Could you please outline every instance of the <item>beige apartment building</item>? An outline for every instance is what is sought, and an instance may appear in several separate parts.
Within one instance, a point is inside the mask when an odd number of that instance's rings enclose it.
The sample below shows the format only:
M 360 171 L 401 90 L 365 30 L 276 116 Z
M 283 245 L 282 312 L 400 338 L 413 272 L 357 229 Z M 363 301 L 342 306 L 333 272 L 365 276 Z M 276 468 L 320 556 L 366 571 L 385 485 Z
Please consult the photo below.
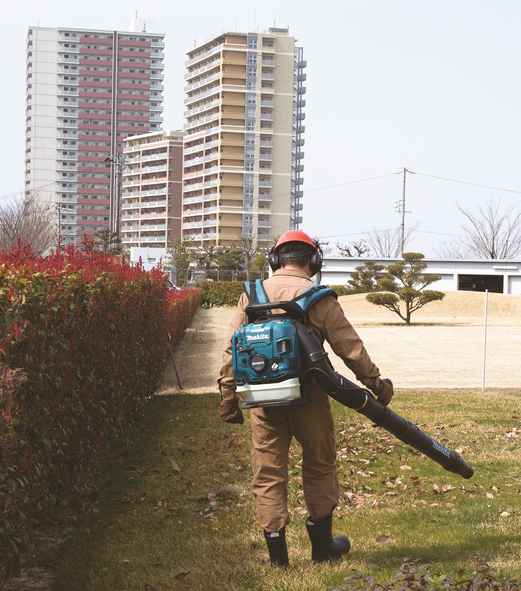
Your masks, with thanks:
M 252 237 L 264 246 L 287 230 L 298 228 L 301 221 L 303 139 L 305 62 L 302 57 L 302 48 L 295 47 L 295 38 L 290 36 L 287 29 L 271 28 L 263 33 L 224 33 L 188 52 L 187 73 L 184 152 L 182 232 L 199 242 L 214 241 L 223 247 L 232 244 L 242 235 Z
M 122 175 L 121 208 L 122 212 L 120 228 L 122 244 L 129 247 L 145 247 L 168 248 L 175 239 L 181 237 L 183 150 L 183 138 L 186 134 L 181 131 L 162 131 L 127 138 L 123 152 L 125 160 Z

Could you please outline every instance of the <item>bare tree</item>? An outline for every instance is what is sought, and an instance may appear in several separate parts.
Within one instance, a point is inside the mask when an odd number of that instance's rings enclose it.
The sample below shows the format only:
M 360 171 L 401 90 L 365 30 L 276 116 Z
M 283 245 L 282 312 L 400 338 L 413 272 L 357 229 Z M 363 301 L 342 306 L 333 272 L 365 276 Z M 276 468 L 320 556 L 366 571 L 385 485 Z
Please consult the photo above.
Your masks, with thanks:
M 502 197 L 492 197 L 482 205 L 475 205 L 473 209 L 463 207 L 456 201 L 456 207 L 464 217 L 464 222 L 461 226 L 465 236 L 441 244 L 437 254 L 446 258 L 467 258 L 512 260 L 521 253 L 521 212 L 515 204 L 506 208 L 502 207 Z
M 349 245 L 342 245 L 338 243 L 336 245 L 337 248 L 343 256 L 351 258 L 359 258 L 365 255 L 370 255 L 371 249 L 364 240 L 360 240 L 356 241 L 352 241 Z
M 238 236 L 237 247 L 242 251 L 247 273 L 248 279 L 253 259 L 254 260 L 259 253 L 256 236 L 246 234 L 242 234 Z
M 200 268 L 203 268 L 208 271 L 213 264 L 217 266 L 220 254 L 224 249 L 216 244 L 218 243 L 214 240 L 212 241 L 205 242 L 197 247 L 194 247 L 194 253 L 195 261 Z
M 402 239 L 401 228 L 381 230 L 375 228 L 371 231 L 364 234 L 366 242 L 370 249 L 374 252 L 376 257 L 385 258 L 399 258 L 402 254 Z M 403 244 L 404 248 L 411 241 L 413 232 L 421 225 L 419 221 L 408 228 L 404 235 L 404 240 Z
M 48 252 L 57 241 L 58 236 L 57 217 L 55 206 L 51 202 L 39 200 L 37 196 L 25 197 L 21 194 L 11 196 L 5 203 L 0 204 L 0 250 L 9 251 L 20 240 L 22 244 L 29 243 L 34 254 L 42 255 Z

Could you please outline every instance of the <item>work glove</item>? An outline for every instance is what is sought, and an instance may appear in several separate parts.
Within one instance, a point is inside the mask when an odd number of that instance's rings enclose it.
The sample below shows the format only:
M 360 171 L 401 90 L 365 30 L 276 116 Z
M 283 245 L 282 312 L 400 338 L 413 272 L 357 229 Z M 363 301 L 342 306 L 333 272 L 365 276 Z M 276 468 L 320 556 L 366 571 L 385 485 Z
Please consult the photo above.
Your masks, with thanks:
M 394 392 L 393 385 L 390 379 L 385 379 L 380 381 L 379 387 L 373 390 L 374 394 L 378 397 L 378 399 L 384 406 L 388 406 L 393 396 Z
M 227 423 L 238 424 L 243 424 L 244 422 L 243 414 L 239 406 L 239 401 L 237 397 L 233 399 L 221 399 L 220 410 L 220 416 L 222 421 Z

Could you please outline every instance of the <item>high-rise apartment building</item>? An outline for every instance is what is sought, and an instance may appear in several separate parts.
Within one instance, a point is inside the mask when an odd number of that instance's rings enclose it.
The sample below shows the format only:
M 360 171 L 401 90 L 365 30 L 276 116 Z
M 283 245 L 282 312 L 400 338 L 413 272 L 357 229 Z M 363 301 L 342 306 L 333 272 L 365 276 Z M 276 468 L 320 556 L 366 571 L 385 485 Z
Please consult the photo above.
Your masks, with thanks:
M 304 96 L 305 64 L 302 49 L 295 46 L 295 40 L 286 29 L 272 28 L 263 33 L 225 33 L 189 51 L 187 55 L 185 131 L 183 204 L 183 235 L 192 237 L 197 241 L 216 241 L 218 245 L 226 246 L 234 243 L 240 235 L 253 237 L 261 244 L 266 244 L 287 230 L 299 227 L 302 193 Z
M 186 134 L 181 131 L 165 131 L 136 136 L 127 139 L 124 150 L 125 166 L 123 170 L 122 217 L 121 235 L 123 244 L 130 247 L 141 247 L 146 246 L 168 248 L 176 238 L 181 239 L 182 187 L 183 159 L 183 138 Z
M 123 150 L 123 141 L 126 137 L 160 130 L 162 121 L 164 36 L 143 31 L 146 21 L 134 21 L 130 32 L 30 27 L 27 36 L 26 125 L 26 195 L 34 195 L 56 207 L 59 218 L 57 228 L 64 243 L 75 242 L 81 235 L 108 228 L 116 215 L 117 177 L 117 155 Z

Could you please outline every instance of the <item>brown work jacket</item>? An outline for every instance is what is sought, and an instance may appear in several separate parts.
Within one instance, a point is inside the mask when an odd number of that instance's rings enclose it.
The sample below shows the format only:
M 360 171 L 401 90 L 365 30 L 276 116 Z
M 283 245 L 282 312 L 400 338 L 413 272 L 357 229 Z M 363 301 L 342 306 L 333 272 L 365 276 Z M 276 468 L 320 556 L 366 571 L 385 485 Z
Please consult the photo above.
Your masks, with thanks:
M 360 338 L 353 327 L 345 316 L 341 307 L 336 298 L 330 295 L 321 299 L 313 305 L 308 312 L 309 316 L 309 327 L 322 345 L 325 339 L 330 345 L 335 354 L 339 356 L 345 364 L 355 375 L 357 379 L 367 386 L 378 385 L 380 373 L 378 368 L 371 360 Z M 270 302 L 292 300 L 314 284 L 304 270 L 296 269 L 280 268 L 271 277 L 262 283 Z M 249 302 L 247 294 L 242 293 L 235 312 L 228 329 L 227 346 L 223 355 L 223 361 L 218 381 L 223 399 L 233 399 L 236 395 L 236 387 L 233 376 L 232 347 L 231 342 L 233 333 L 248 321 L 245 309 Z M 313 389 L 320 387 L 314 382 Z

